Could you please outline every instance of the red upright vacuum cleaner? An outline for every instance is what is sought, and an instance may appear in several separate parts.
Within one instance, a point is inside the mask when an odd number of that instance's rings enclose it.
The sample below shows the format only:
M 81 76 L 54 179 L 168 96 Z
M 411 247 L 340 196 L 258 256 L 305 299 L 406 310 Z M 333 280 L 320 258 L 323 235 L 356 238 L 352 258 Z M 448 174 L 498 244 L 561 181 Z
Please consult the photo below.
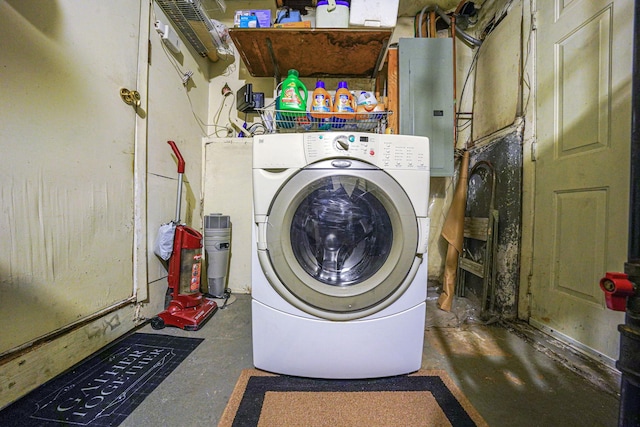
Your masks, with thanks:
M 200 290 L 202 266 L 202 234 L 196 230 L 180 223 L 181 201 L 182 193 L 183 175 L 185 168 L 185 162 L 174 141 L 168 141 L 178 160 L 178 181 L 175 235 L 173 242 L 173 251 L 169 259 L 168 278 L 168 293 L 172 297 L 166 309 L 151 320 L 152 329 L 161 329 L 167 326 L 179 327 L 185 330 L 194 331 L 200 329 L 203 325 L 218 309 L 217 303 L 211 299 L 204 297 Z

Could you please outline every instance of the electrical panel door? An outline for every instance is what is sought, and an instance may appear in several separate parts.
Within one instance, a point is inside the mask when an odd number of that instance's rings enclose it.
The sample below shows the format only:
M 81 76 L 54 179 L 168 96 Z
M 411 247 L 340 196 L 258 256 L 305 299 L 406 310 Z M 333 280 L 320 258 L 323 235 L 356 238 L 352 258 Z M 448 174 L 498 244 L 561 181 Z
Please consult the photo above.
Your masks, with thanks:
M 425 136 L 430 139 L 431 176 L 452 176 L 454 169 L 454 140 L 453 53 L 452 38 L 400 38 L 398 55 L 399 65 L 399 134 Z

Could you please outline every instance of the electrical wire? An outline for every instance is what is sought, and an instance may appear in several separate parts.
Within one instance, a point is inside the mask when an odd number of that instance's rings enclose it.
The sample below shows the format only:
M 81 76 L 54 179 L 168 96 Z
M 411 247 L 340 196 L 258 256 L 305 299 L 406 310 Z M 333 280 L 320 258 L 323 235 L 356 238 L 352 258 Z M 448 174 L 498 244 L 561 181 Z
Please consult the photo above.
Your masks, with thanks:
M 228 288 L 226 288 L 223 292 L 222 296 L 217 296 L 210 293 L 204 293 L 204 296 L 208 298 L 215 299 L 224 299 L 224 303 L 218 308 L 221 310 L 227 308 L 227 304 L 231 296 L 232 291 Z
M 418 38 L 425 37 L 437 37 L 437 35 L 431 31 L 431 14 L 428 14 L 420 12 L 414 16 L 414 37 Z M 439 16 L 436 16 L 434 20 L 434 26 L 440 18 Z M 422 29 L 424 25 L 426 31 L 426 35 L 422 35 Z
M 464 97 L 465 90 L 467 86 L 469 79 L 477 64 L 477 60 L 479 55 L 480 49 L 477 49 L 473 57 L 465 78 L 458 102 L 458 108 L 460 109 L 462 104 L 462 101 Z M 460 112 L 460 110 L 457 111 L 458 115 Z
M 485 39 L 497 26 L 507 15 L 509 10 L 513 3 L 513 0 L 509 0 L 499 11 L 495 13 L 493 17 L 489 23 L 485 28 L 481 36 L 482 39 Z
M 436 6 L 424 6 L 420 12 L 419 19 L 419 37 L 422 37 L 422 21 L 424 16 L 427 11 L 433 11 L 445 22 L 448 27 L 451 27 L 451 19 L 440 7 Z M 476 38 L 457 28 L 456 32 L 456 36 L 469 44 L 473 46 L 478 46 L 478 47 L 482 45 L 482 40 Z
M 175 57 L 168 50 L 167 46 L 161 42 L 162 49 L 172 66 L 180 77 L 180 81 L 182 82 L 185 89 L 185 93 L 194 119 L 204 137 L 210 137 L 214 135 L 218 137 L 219 130 L 224 129 L 228 133 L 224 136 L 228 136 L 229 126 L 223 126 L 218 124 L 218 119 L 214 120 L 213 124 L 208 123 L 198 116 L 193 105 L 189 90 L 189 85 L 188 83 L 191 78 L 190 76 L 186 81 L 184 80 L 188 73 L 184 72 Z M 229 121 L 230 123 L 231 109 L 235 102 L 235 96 L 230 96 L 233 100 L 229 110 Z M 153 18 L 155 22 L 157 18 L 155 11 L 152 7 Z M 214 128 L 214 132 L 209 134 L 206 129 L 212 127 Z M 228 96 L 224 96 L 221 104 L 222 106 Z M 235 50 L 234 52 L 234 58 L 235 56 Z
M 221 75 L 224 76 L 232 76 L 236 69 L 236 60 L 239 56 L 239 53 L 233 44 L 230 45 L 230 54 L 227 55 L 229 55 L 235 60 L 229 64 L 222 73 Z
M 215 120 L 213 124 L 205 122 L 196 112 L 188 89 L 185 85 L 185 94 L 189 103 L 190 109 L 194 118 L 204 137 L 210 137 L 214 135 L 219 138 L 219 131 L 223 129 L 227 132 L 224 136 L 228 136 L 229 127 L 218 124 L 219 116 Z M 163 49 L 179 75 L 183 76 L 184 74 L 180 68 L 176 63 L 177 62 L 173 56 L 168 52 L 166 47 L 162 43 Z M 235 97 L 232 95 L 223 97 L 221 104 L 221 106 L 225 104 L 226 99 L 230 97 L 232 98 L 232 102 L 229 108 L 229 113 L 228 117 L 230 118 L 231 109 L 235 103 Z M 212 126 L 214 129 L 214 133 L 208 133 L 206 129 Z
M 470 118 L 466 118 L 468 119 L 458 119 L 458 121 L 462 120 L 466 120 L 464 124 L 457 124 L 458 131 L 462 131 L 467 129 L 471 126 L 472 122 L 472 119 Z
M 530 28 L 527 40 L 526 47 L 525 56 L 522 64 L 522 68 L 524 72 L 522 80 L 522 84 L 527 88 L 527 96 L 526 100 L 523 100 L 521 113 L 524 118 L 526 115 L 531 97 L 532 87 L 531 89 L 530 77 L 528 67 L 529 60 L 531 56 L 532 42 L 533 44 L 532 38 L 534 30 Z M 533 22 L 534 17 L 532 12 L 531 21 Z
M 231 296 L 231 290 L 228 288 L 226 288 L 223 294 L 224 301 L 223 305 L 218 309 L 223 310 L 227 307 L 227 304 Z
M 222 128 L 226 129 L 227 133 L 223 136 L 228 136 L 229 130 L 227 127 L 222 126 L 218 125 L 219 118 L 222 111 L 227 98 L 232 97 L 230 98 L 234 99 L 233 95 L 229 95 L 223 97 L 219 107 L 214 116 L 214 125 L 215 129 L 214 134 L 216 137 L 220 137 L 219 133 L 219 129 Z M 233 100 L 231 105 L 233 105 Z
M 259 135 L 267 133 L 267 129 L 262 123 L 256 122 L 249 126 L 247 129 L 252 135 Z
M 468 118 L 466 123 L 459 128 L 458 121 L 458 117 L 463 113 L 459 110 L 463 107 L 462 106 L 466 88 L 470 77 L 476 68 L 479 55 L 481 49 L 479 47 L 475 52 L 465 78 L 461 92 L 457 102 L 456 123 L 456 128 L 461 131 L 467 129 L 472 126 L 473 116 L 473 107 L 471 113 L 471 118 Z M 465 142 L 465 148 L 469 145 Z
M 420 12 L 419 16 L 418 25 L 418 37 L 421 38 L 423 37 L 422 32 L 422 25 L 424 17 L 425 12 L 427 8 L 428 7 L 424 7 Z

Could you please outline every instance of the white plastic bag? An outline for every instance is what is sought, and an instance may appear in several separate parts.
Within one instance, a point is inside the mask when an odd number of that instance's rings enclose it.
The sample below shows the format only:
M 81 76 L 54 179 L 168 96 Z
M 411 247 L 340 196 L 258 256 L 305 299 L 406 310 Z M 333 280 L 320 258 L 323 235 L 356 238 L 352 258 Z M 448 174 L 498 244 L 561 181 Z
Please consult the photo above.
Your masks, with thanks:
M 228 27 L 219 21 L 212 19 L 210 19 L 213 28 L 209 31 L 212 37 L 213 42 L 216 47 L 216 50 L 219 55 L 224 57 L 235 54 L 234 53 L 230 46 L 231 40 Z
M 176 227 L 176 223 L 172 221 L 166 224 L 161 225 L 157 234 L 154 246 L 154 253 L 161 258 L 166 261 L 171 257 L 172 253 Z

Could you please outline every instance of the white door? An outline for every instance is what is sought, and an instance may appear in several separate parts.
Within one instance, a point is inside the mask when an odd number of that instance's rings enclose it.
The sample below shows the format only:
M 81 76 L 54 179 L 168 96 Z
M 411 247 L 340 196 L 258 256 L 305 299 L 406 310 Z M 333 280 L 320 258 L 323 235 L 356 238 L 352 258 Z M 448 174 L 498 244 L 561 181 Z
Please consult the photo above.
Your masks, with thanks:
M 531 312 L 531 323 L 568 339 L 592 355 L 601 356 L 608 362 L 618 357 L 618 339 L 617 325 L 623 321 L 623 315 L 606 309 L 599 281 L 606 271 L 621 271 L 626 260 L 629 182 L 631 63 L 633 2 L 629 0 L 538 1 L 537 26 L 537 153 L 535 185 L 534 242 Z
M 0 354 L 129 298 L 133 295 L 134 168 L 134 129 L 137 113 L 120 99 L 120 88 L 136 89 L 141 2 L 128 0 L 92 1 L 69 0 L 49 2 L 7 0 L 0 3 L 0 73 L 2 124 L 0 131 L 0 237 L 0 322 L 3 326 L 0 342 Z

